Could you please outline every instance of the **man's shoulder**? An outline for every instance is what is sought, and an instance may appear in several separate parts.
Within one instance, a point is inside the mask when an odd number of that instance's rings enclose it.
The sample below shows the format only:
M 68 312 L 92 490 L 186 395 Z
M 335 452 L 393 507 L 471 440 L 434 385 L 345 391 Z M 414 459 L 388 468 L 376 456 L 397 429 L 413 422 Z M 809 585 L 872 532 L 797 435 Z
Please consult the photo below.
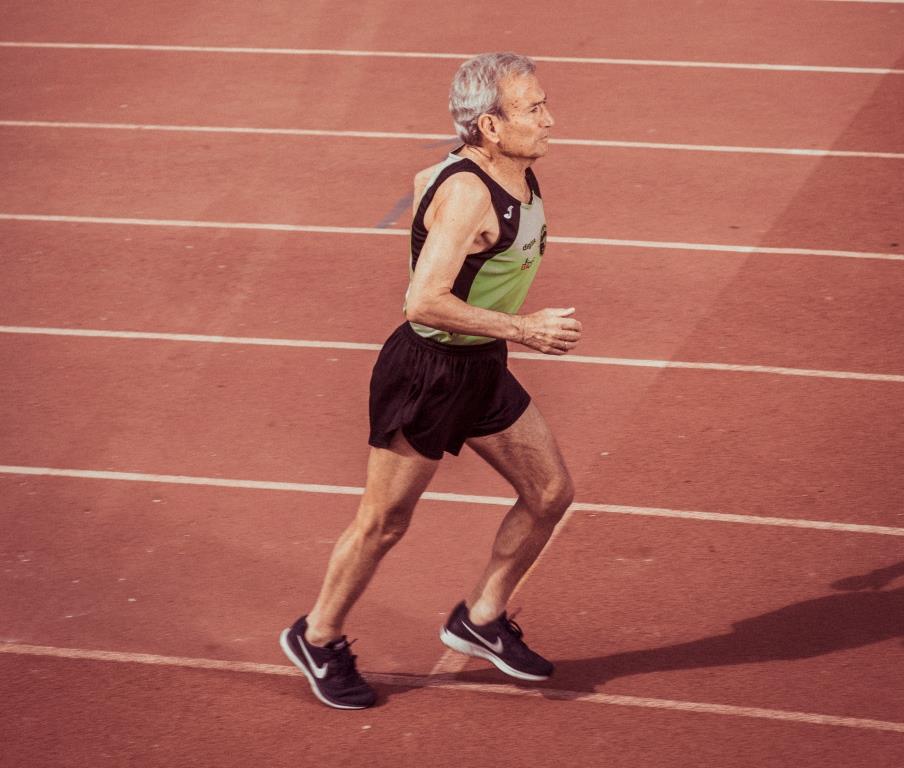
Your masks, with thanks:
M 435 187 L 435 197 L 445 198 L 449 196 L 489 203 L 491 195 L 486 185 L 466 164 L 460 168 L 440 162 L 418 172 L 414 178 L 414 184 L 415 200 L 420 199 L 426 190 L 427 186 L 438 174 L 445 165 L 452 172 Z

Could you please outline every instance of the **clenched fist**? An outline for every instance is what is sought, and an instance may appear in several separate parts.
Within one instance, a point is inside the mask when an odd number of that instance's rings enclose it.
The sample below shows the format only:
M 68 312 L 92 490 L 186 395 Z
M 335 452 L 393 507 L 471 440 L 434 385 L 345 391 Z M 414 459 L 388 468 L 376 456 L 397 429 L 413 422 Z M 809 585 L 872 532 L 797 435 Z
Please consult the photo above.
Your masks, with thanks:
M 579 321 L 571 317 L 576 310 L 572 308 L 546 308 L 519 318 L 521 334 L 519 343 L 546 354 L 563 355 L 575 347 L 581 336 L 582 326 Z

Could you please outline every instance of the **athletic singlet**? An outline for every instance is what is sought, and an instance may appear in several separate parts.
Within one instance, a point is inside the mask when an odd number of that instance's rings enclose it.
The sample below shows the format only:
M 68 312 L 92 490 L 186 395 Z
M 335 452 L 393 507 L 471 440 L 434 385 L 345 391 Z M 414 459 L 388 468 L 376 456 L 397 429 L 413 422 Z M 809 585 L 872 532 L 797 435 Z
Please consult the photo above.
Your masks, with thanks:
M 526 177 L 531 193 L 531 202 L 523 203 L 508 192 L 474 162 L 453 152 L 441 163 L 428 183 L 418 206 L 411 229 L 410 276 L 414 271 L 428 233 L 424 225 L 424 216 L 439 186 L 448 178 L 456 173 L 467 172 L 477 175 L 488 188 L 500 228 L 499 241 L 489 249 L 478 253 L 468 254 L 453 284 L 452 294 L 471 305 L 515 315 L 521 308 L 540 263 L 546 244 L 546 228 L 544 211 L 538 183 L 530 167 L 526 171 Z M 470 345 L 491 342 L 492 338 L 452 333 L 411 322 L 411 326 L 419 335 L 444 343 L 456 345 Z

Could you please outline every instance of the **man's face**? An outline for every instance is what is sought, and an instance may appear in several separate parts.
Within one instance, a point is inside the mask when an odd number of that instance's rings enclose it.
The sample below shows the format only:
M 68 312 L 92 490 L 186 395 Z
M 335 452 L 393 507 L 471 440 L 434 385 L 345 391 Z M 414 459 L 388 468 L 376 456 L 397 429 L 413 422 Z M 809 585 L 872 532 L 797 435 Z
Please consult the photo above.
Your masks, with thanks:
M 547 106 L 545 92 L 536 76 L 531 74 L 508 77 L 501 85 L 502 95 L 501 102 L 505 115 L 499 122 L 500 149 L 503 154 L 514 157 L 534 159 L 544 156 L 548 148 L 549 129 L 555 123 Z

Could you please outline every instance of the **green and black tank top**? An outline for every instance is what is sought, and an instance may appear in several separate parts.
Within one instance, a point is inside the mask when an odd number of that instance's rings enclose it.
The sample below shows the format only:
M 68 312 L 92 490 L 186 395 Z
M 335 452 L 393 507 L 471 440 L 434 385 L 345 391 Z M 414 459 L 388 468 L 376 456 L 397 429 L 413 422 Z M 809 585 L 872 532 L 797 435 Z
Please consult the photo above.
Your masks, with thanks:
M 416 269 L 419 256 L 428 234 L 424 224 L 425 214 L 439 186 L 452 175 L 463 172 L 474 173 L 487 186 L 499 223 L 500 235 L 496 245 L 479 253 L 468 254 L 453 285 L 452 294 L 471 305 L 515 315 L 520 310 L 539 266 L 546 244 L 546 226 L 543 205 L 537 180 L 530 168 L 525 171 L 531 194 L 530 203 L 523 203 L 507 191 L 474 162 L 453 152 L 438 167 L 426 187 L 414 217 L 411 232 L 410 275 Z M 411 326 L 419 335 L 452 345 L 471 345 L 491 342 L 492 338 L 452 333 L 411 322 Z

